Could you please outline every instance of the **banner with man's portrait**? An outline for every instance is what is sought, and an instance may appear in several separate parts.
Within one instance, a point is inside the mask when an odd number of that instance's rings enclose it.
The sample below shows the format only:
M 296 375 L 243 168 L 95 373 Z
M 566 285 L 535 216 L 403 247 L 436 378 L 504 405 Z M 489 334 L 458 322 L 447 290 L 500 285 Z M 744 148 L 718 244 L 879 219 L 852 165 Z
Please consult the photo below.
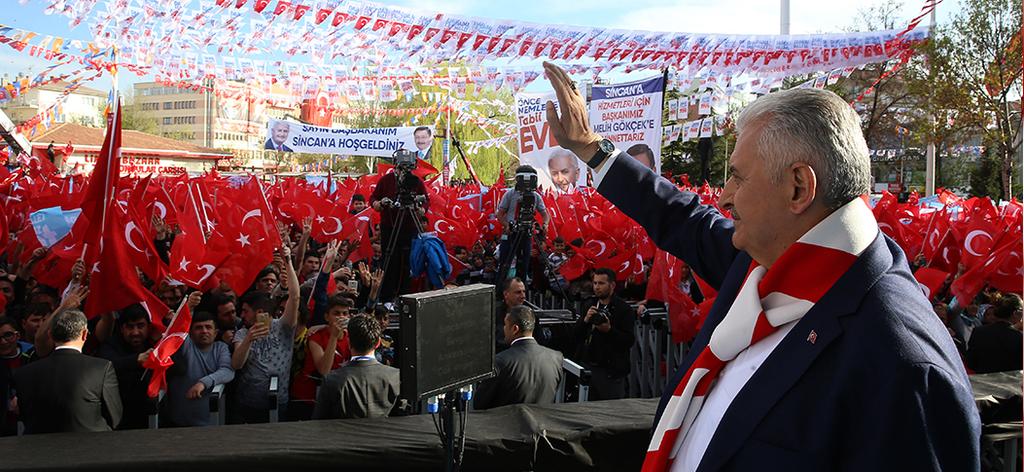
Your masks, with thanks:
M 283 120 L 270 119 L 267 128 L 267 137 L 262 149 L 286 152 L 300 152 L 326 154 L 337 154 L 382 157 L 391 157 L 399 148 L 413 151 L 424 160 L 428 157 L 433 138 L 433 128 L 429 126 L 356 129 L 321 127 Z
M 586 165 L 570 151 L 559 146 L 551 132 L 546 119 L 545 103 L 549 100 L 558 103 L 554 92 L 548 93 L 520 93 L 515 96 L 517 113 L 519 154 L 520 163 L 534 167 L 538 174 L 538 184 L 540 188 L 560 192 L 573 192 L 577 187 L 586 185 Z
M 595 132 L 615 143 L 616 147 L 654 171 L 660 173 L 661 161 L 662 127 L 662 104 L 664 89 L 664 77 L 660 75 L 653 78 L 621 84 L 593 86 L 589 112 L 591 126 Z

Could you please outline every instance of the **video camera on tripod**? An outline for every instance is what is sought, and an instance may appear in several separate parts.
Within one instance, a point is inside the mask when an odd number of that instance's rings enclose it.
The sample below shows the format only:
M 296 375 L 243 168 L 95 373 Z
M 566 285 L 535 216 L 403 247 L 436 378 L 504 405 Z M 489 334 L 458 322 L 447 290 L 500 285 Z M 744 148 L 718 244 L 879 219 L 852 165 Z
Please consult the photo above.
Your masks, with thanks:
M 417 166 L 417 158 L 414 152 L 404 149 L 398 149 L 393 155 L 393 161 L 395 166 L 398 183 L 398 191 L 395 199 L 385 198 L 380 200 L 381 206 L 386 208 L 401 209 L 410 209 L 417 208 L 425 202 L 427 197 L 421 194 L 414 194 L 411 185 L 407 184 L 409 177 Z
M 523 169 L 516 173 L 515 180 L 514 191 L 519 193 L 519 202 L 516 209 L 516 216 L 509 228 L 514 232 L 521 230 L 529 230 L 533 229 L 535 225 L 535 221 L 534 217 L 537 205 L 536 196 L 537 198 L 536 190 L 538 186 L 538 176 L 535 170 L 529 167 L 529 170 Z

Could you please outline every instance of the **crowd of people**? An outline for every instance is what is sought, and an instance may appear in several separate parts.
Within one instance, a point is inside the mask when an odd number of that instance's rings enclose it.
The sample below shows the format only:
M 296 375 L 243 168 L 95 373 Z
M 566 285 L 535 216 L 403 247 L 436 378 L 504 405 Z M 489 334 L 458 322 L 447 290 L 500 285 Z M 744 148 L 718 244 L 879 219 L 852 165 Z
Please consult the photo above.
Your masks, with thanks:
M 228 385 L 230 422 L 264 422 L 269 419 L 268 391 L 272 376 L 279 384 L 277 412 L 283 420 L 367 417 L 402 414 L 392 338 L 385 334 L 390 306 L 380 302 L 385 269 L 378 227 L 368 228 L 374 255 L 359 261 L 350 256 L 357 244 L 339 240 L 321 244 L 311 238 L 313 216 L 298 226 L 281 225 L 283 245 L 273 263 L 259 272 L 249 289 L 238 295 L 224 284 L 202 293 L 166 280 L 153 288 L 168 310 L 164 325 L 183 300 L 194 311 L 189 334 L 167 374 L 167 388 L 159 411 L 161 427 L 210 425 L 208 394 L 217 385 Z M 3 434 L 15 434 L 19 412 L 28 432 L 146 428 L 152 407 L 146 392 L 150 374 L 144 363 L 163 333 L 156 329 L 146 308 L 138 304 L 88 320 L 78 311 L 89 292 L 81 263 L 72 267 L 72 283 L 63 290 L 40 283 L 31 274 L 47 250 L 39 249 L 23 263 L 9 257 L 0 287 L 6 301 L 4 316 L 0 320 L 0 387 L 4 392 Z M 559 270 L 585 248 L 578 240 L 571 243 L 556 235 L 549 244 L 540 236 L 530 245 L 528 272 L 503 280 L 498 274 L 501 238 L 480 238 L 470 247 L 454 246 L 449 251 L 457 269 L 448 275 L 447 286 L 499 282 L 500 304 L 495 320 L 498 343 L 497 371 L 509 373 L 481 386 L 477 409 L 511 403 L 551 401 L 562 376 L 561 359 L 565 356 L 592 368 L 590 400 L 622 398 L 628 394 L 624 383 L 632 365 L 628 354 L 634 342 L 633 325 L 644 310 L 663 301 L 645 298 L 652 262 L 645 261 L 645 277 L 640 279 L 603 267 L 569 279 Z M 936 314 L 947 327 L 969 371 L 983 373 L 1021 369 L 1021 297 L 988 286 L 970 303 L 961 303 L 950 293 L 951 275 L 932 297 Z M 78 351 L 110 362 L 109 369 L 74 367 L 76 377 L 103 379 L 96 394 L 101 400 L 105 421 L 75 420 L 55 413 L 69 401 L 52 393 L 66 390 L 55 386 L 33 390 L 38 372 L 25 368 L 49 358 L 56 370 L 66 348 Z M 527 292 L 565 298 L 580 315 L 568 349 L 548 350 L 533 338 L 537 318 L 525 304 Z M 705 300 L 696 277 L 683 263 L 677 285 L 696 305 Z M 347 203 L 352 214 L 363 212 L 367 199 L 357 194 Z M 424 277 L 404 286 L 404 293 L 430 288 Z M 511 366 L 523 359 L 533 360 L 533 371 Z M 172 242 L 156 239 L 156 247 L 170 248 Z M 528 375 L 509 388 L 510 377 Z M 45 419 L 32 418 L 34 412 L 45 412 Z M 914 269 L 928 262 L 917 257 Z
M 1016 201 L 997 206 L 987 199 L 956 200 L 937 212 L 886 195 L 872 208 L 866 204 L 866 151 L 855 116 L 839 98 L 822 91 L 779 92 L 743 113 L 738 126 L 750 126 L 731 160 L 730 182 L 723 189 L 695 188 L 656 175 L 644 163 L 626 158 L 589 129 L 579 93 L 559 68 L 545 65 L 568 112 L 548 115 L 556 139 L 593 169 L 595 188 L 543 194 L 522 183 L 537 182 L 535 169 L 516 168 L 516 187 L 443 186 L 415 174 L 415 156 L 378 175 L 321 188 L 293 180 L 264 185 L 250 179 L 237 183 L 216 175 L 123 182 L 109 208 L 121 219 L 153 214 L 144 231 L 136 218 L 124 233 L 130 247 L 133 227 L 146 236 L 154 253 L 134 258 L 138 274 L 120 274 L 127 285 L 144 283 L 154 297 L 116 310 L 96 310 L 97 285 L 102 263 L 86 264 L 87 250 L 66 266 L 54 254 L 70 251 L 62 242 L 45 248 L 36 229 L 13 231 L 0 277 L 4 316 L 0 319 L 0 385 L 3 435 L 15 434 L 19 418 L 28 433 L 145 428 L 152 413 L 166 426 L 209 426 L 208 394 L 219 385 L 226 385 L 229 423 L 266 423 L 274 410 L 285 421 L 403 415 L 414 409 L 400 400 L 400 379 L 389 317 L 400 294 L 477 283 L 497 284 L 500 299 L 494 317 L 497 376 L 478 385 L 477 409 L 517 403 L 550 403 L 563 377 L 562 359 L 571 358 L 590 369 L 590 400 L 625 398 L 636 323 L 652 305 L 667 304 L 674 339 L 693 347 L 661 400 L 645 468 L 666 471 L 680 453 L 690 470 L 703 461 L 727 461 L 714 429 L 759 428 L 755 435 L 779 431 L 779 441 L 812 440 L 831 452 L 834 441 L 873 441 L 866 433 L 854 438 L 828 431 L 806 436 L 828 425 L 761 409 L 764 422 L 754 425 L 730 411 L 767 408 L 742 388 L 755 383 L 777 396 L 783 414 L 805 408 L 831 417 L 878 406 L 867 399 L 887 394 L 887 414 L 844 418 L 864 430 L 930 434 L 939 427 L 950 434 L 913 447 L 908 457 L 933 457 L 942 464 L 970 464 L 977 445 L 957 453 L 939 443 L 976 439 L 977 419 L 965 374 L 1021 370 L 1021 205 Z M 791 133 L 836 161 L 793 161 L 773 178 L 754 149 L 769 115 L 780 117 L 775 133 Z M 38 169 L 18 169 L 0 183 L 8 203 L 8 223 L 41 206 L 23 203 L 67 184 L 69 177 L 45 176 L 40 188 Z M 536 292 L 563 299 L 578 315 L 566 343 L 551 349 L 526 298 Z M 153 411 L 153 358 L 184 308 L 193 316 L 167 372 L 164 401 Z M 876 447 L 856 458 L 866 464 L 908 460 Z M 767 446 L 743 439 L 734 467 L 765 452 Z M 947 417 L 921 409 L 917 394 L 943 399 Z M 213 252 L 190 253 L 182 241 L 195 241 L 197 227 Z M 810 122 L 837 139 L 824 143 L 801 133 Z M 191 279 L 196 253 L 210 270 Z M 807 335 L 787 336 L 795 327 L 811 325 Z M 877 344 L 862 342 L 867 334 L 880 337 Z M 879 390 L 864 389 L 880 376 Z M 990 244 L 975 245 L 983 232 Z

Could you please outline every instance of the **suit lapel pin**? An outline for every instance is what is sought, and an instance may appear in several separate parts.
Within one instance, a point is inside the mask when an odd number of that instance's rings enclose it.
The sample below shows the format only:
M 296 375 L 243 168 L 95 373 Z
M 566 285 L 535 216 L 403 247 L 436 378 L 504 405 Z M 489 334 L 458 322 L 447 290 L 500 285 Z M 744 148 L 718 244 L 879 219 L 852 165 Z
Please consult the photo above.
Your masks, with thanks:
M 813 330 L 811 330 L 806 340 L 812 344 L 815 344 L 817 337 L 817 333 Z

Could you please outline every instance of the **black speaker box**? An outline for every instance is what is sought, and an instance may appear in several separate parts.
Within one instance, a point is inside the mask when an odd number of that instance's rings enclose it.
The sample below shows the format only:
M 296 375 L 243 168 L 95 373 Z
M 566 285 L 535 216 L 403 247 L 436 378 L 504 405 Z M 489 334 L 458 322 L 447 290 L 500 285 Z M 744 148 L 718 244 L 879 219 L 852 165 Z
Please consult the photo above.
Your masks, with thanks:
M 467 286 L 401 296 L 399 309 L 400 341 L 399 365 L 401 372 L 401 396 L 411 402 L 459 388 L 493 376 L 495 348 L 494 305 L 494 285 L 475 284 Z

